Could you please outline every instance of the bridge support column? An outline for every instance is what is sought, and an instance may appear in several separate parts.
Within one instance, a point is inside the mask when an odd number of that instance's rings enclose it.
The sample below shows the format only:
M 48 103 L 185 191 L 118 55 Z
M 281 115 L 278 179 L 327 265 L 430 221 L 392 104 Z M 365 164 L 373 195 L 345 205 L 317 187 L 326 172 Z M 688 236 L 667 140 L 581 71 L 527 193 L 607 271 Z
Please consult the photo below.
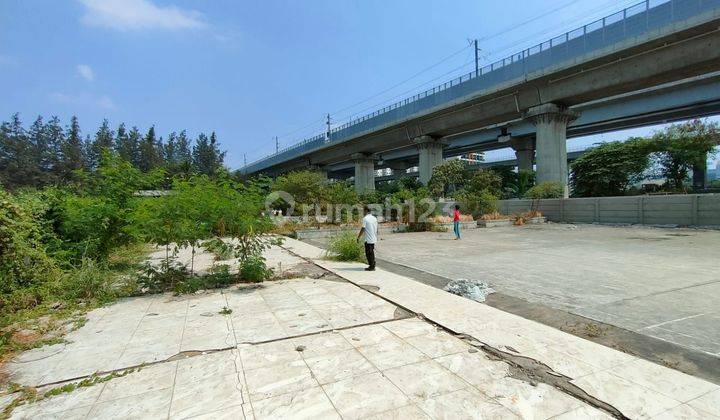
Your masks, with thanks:
M 523 140 L 512 138 L 510 141 L 510 145 L 515 152 L 518 170 L 533 171 L 535 156 L 535 140 Z
M 536 183 L 549 182 L 558 182 L 564 186 L 564 197 L 568 197 L 568 168 L 567 163 L 566 132 L 568 124 L 577 118 L 577 114 L 554 104 L 550 103 L 530 108 L 525 115 L 536 127 L 536 156 L 537 164 Z
M 356 153 L 351 156 L 355 162 L 355 178 L 354 183 L 356 192 L 359 194 L 375 191 L 375 159 L 370 155 L 362 153 Z
M 707 172 L 707 153 L 702 159 L 702 162 L 699 162 L 693 165 L 692 170 L 693 174 L 692 179 L 693 190 L 700 190 L 706 188 Z
M 419 149 L 419 161 L 418 168 L 420 181 L 423 185 L 427 185 L 432 175 L 434 168 L 443 163 L 443 156 L 442 152 L 445 144 L 442 140 L 435 139 L 430 136 L 425 135 L 414 139 L 413 141 Z

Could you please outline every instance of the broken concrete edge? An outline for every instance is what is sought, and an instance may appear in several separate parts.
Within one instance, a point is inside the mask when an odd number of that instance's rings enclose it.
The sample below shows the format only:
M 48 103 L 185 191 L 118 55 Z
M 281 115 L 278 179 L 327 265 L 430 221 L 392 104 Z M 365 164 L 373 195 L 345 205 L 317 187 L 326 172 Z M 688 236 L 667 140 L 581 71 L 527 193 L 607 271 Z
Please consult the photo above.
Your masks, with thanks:
M 531 302 L 499 292 L 487 295 L 486 300 L 482 303 L 497 309 L 532 320 L 578 337 L 640 358 L 667 368 L 698 377 L 713 383 L 720 385 L 720 364 L 717 357 L 703 352 L 686 348 L 671 342 L 639 333 L 539 303 Z M 377 266 L 390 272 L 408 277 L 441 290 L 452 280 L 435 273 L 429 272 L 407 265 L 376 258 Z M 590 334 L 582 328 L 574 327 L 595 326 L 602 334 Z M 317 241 L 305 240 L 304 242 L 323 249 L 323 244 Z
M 91 386 L 134 373 L 146 368 L 164 363 L 222 352 L 236 350 L 241 345 L 260 345 L 270 343 L 347 330 L 365 326 L 381 324 L 409 318 L 413 316 L 410 312 L 401 308 L 397 308 L 392 319 L 381 320 L 343 327 L 333 328 L 302 334 L 291 335 L 275 339 L 252 342 L 238 342 L 238 345 L 212 349 L 198 350 L 185 350 L 164 359 L 139 364 L 106 371 L 97 372 L 60 381 L 51 382 L 30 386 L 22 386 L 17 390 L 4 395 L 20 394 L 13 402 L 4 409 L 9 411 L 0 413 L 5 416 L 9 416 L 14 408 L 25 403 L 38 402 L 48 397 L 73 391 L 78 388 Z M 38 396 L 37 389 L 50 388 Z M 339 280 L 332 280 L 346 282 L 346 280 L 335 275 Z M 91 381 L 91 383 L 83 384 L 84 381 Z M 330 275 L 334 274 L 328 271 Z
M 519 371 L 515 378 L 526 382 L 534 386 L 539 382 L 553 387 L 568 395 L 602 411 L 618 419 L 629 420 L 622 412 L 612 405 L 589 394 L 581 388 L 571 382 L 572 378 L 556 372 L 549 366 L 537 360 L 525 356 L 512 354 L 498 349 L 483 342 L 468 334 L 456 331 L 434 320 L 412 310 L 379 294 L 380 289 L 374 290 L 366 285 L 359 284 L 334 272 L 333 274 L 379 298 L 400 308 L 404 311 L 417 317 L 433 325 L 438 329 L 446 332 L 464 341 L 471 346 L 481 350 L 490 357 L 505 362 Z M 297 257 L 306 259 L 286 247 L 281 246 L 288 252 Z

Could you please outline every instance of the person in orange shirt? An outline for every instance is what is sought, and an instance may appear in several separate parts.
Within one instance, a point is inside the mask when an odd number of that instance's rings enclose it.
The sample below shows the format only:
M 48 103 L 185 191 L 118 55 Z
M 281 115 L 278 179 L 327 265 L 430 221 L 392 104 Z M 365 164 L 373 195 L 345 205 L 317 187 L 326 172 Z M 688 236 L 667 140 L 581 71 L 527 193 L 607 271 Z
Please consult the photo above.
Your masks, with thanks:
M 457 240 L 461 239 L 460 232 L 460 223 L 461 217 L 459 209 L 460 209 L 460 206 L 456 204 L 453 213 L 453 225 L 455 236 L 455 240 Z

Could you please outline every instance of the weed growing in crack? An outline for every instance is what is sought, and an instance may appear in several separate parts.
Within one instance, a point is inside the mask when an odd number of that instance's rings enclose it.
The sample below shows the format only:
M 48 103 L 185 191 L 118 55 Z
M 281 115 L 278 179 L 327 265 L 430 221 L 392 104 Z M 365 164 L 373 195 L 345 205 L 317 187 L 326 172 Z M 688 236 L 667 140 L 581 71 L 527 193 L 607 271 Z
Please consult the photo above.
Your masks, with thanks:
M 23 386 L 12 383 L 8 388 L 8 394 L 17 393 L 22 394 L 17 398 L 0 413 L 0 418 L 5 419 L 10 418 L 13 410 L 21 405 L 39 402 L 51 397 L 60 395 L 70 393 L 80 388 L 90 387 L 98 384 L 107 382 L 113 379 L 123 377 L 132 373 L 140 371 L 144 365 L 118 372 L 112 372 L 107 375 L 101 376 L 96 373 L 85 379 L 78 382 L 68 383 L 51 389 L 40 394 L 36 388 Z
M 233 313 L 232 309 L 226 306 L 224 306 L 219 312 L 219 314 L 224 315 L 229 315 Z

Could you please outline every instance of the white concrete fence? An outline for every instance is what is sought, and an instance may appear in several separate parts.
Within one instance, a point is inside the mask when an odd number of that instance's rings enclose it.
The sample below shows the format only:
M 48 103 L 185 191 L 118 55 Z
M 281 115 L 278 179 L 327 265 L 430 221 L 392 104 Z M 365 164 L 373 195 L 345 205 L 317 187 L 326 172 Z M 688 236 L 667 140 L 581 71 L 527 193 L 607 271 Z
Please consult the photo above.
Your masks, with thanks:
M 530 200 L 526 199 L 516 200 L 503 200 L 499 202 L 500 212 L 504 214 L 520 213 L 533 209 L 539 211 L 551 221 L 562 222 L 622 224 L 669 225 L 690 226 L 720 226 L 720 194 L 689 194 L 687 195 L 666 195 L 618 197 L 582 198 Z

